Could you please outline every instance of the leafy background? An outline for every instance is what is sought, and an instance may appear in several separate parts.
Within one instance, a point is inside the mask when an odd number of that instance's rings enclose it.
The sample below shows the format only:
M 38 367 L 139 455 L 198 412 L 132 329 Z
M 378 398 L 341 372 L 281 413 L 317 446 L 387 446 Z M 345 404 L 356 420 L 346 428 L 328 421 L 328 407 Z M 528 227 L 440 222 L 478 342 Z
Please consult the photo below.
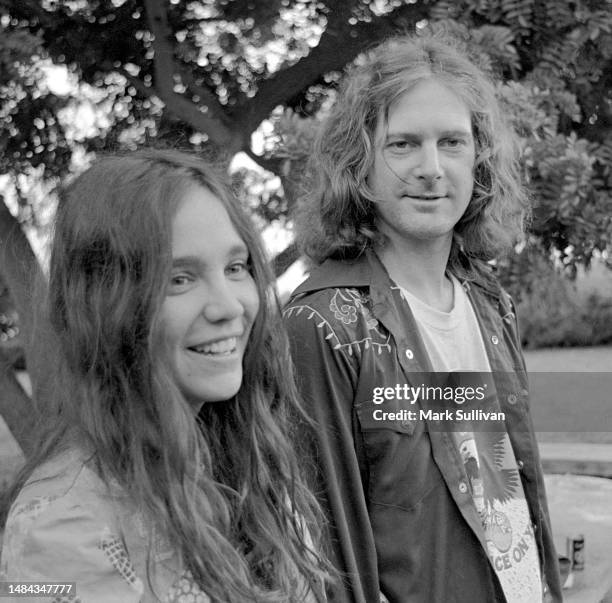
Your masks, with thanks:
M 44 353 L 27 344 L 32 322 L 34 279 L 42 269 L 30 242 L 45 232 L 54 209 L 54 186 L 81 171 L 98 153 L 153 144 L 190 149 L 232 167 L 232 177 L 238 193 L 264 229 L 270 224 L 289 226 L 291 209 L 308 183 L 305 165 L 318 124 L 332 100 L 342 71 L 366 49 L 389 35 L 424 30 L 444 31 L 462 40 L 475 59 L 498 80 L 498 94 L 522 142 L 524 172 L 534 200 L 534 216 L 527 239 L 518 242 L 514 253 L 497 261 L 500 277 L 518 300 L 524 341 L 529 346 L 589 345 L 612 342 L 612 309 L 607 295 L 580 296 L 570 280 L 596 262 L 610 263 L 612 239 L 612 5 L 610 0 L 413 0 L 18 0 L 0 0 L 0 182 L 4 203 L 0 203 L 0 356 L 3 397 L 1 412 L 19 439 L 28 429 L 22 410 L 29 404 L 14 380 L 14 369 L 26 364 L 36 386 L 47 379 Z M 298 258 L 291 243 L 272 258 L 278 275 Z

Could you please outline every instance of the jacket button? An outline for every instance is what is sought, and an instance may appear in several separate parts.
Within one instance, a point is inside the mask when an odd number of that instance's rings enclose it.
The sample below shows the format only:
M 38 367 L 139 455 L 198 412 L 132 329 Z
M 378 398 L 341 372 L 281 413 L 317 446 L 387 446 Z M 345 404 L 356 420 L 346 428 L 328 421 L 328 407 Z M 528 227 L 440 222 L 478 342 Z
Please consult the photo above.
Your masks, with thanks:
M 466 493 L 468 489 L 466 483 L 462 481 L 462 482 L 459 483 L 459 491 L 464 494 Z
M 517 400 L 517 396 L 514 394 L 509 394 L 507 398 L 508 403 L 512 405 L 516 404 Z
M 498 339 L 497 335 L 493 335 L 491 338 L 492 343 L 495 345 L 497 345 L 499 343 L 499 339 Z
M 408 359 L 413 359 L 414 355 L 411 349 L 406 349 L 405 354 Z
M 523 461 L 519 460 L 517 460 L 517 466 L 519 470 L 522 470 L 524 468 L 524 464 Z

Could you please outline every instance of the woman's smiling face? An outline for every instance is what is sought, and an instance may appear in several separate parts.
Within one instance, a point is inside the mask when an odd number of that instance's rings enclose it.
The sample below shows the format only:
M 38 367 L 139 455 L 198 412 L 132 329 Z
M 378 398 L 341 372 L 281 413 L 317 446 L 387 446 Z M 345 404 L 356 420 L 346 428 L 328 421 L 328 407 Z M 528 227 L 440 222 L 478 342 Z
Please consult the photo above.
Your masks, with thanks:
M 239 391 L 243 374 L 242 361 L 251 329 L 259 308 L 259 299 L 255 283 L 251 274 L 249 251 L 233 225 L 223 203 L 207 188 L 195 184 L 185 192 L 174 219 L 172 229 L 172 267 L 166 295 L 161 311 L 161 325 L 170 355 L 178 387 L 197 412 L 203 403 L 228 400 Z

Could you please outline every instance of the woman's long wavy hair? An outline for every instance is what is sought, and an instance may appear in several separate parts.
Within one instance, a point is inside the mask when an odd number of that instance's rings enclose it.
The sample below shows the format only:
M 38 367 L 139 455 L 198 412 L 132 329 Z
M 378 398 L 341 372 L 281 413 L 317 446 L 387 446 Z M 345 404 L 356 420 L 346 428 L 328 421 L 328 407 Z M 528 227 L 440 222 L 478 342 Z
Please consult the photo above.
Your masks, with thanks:
M 215 601 L 301 601 L 309 589 L 318 597 L 330 566 L 318 552 L 321 521 L 318 506 L 301 473 L 291 441 L 299 438 L 292 431 L 301 413 L 286 342 L 270 287 L 272 280 L 257 233 L 224 181 L 199 158 L 173 151 L 146 151 L 99 160 L 61 193 L 50 265 L 47 312 L 58 355 L 58 383 L 45 398 L 45 432 L 14 487 L 12 498 L 37 465 L 72 444 L 92 452 L 99 475 L 108 483 L 118 483 L 136 508 L 144 511 L 178 552 L 200 586 Z M 236 230 L 248 247 L 252 273 L 261 301 L 243 361 L 243 382 L 238 394 L 230 401 L 204 405 L 197 419 L 176 386 L 160 326 L 160 310 L 171 271 L 171 223 L 185 190 L 195 185 L 204 186 L 222 201 Z
M 390 39 L 375 48 L 347 74 L 331 111 L 318 134 L 310 161 L 311 191 L 301 200 L 296 213 L 296 235 L 301 249 L 317 264 L 328 258 L 344 259 L 356 257 L 368 247 L 383 242 L 383 237 L 376 229 L 376 197 L 366 182 L 375 158 L 376 131 L 380 120 L 387 122 L 390 107 L 403 94 L 423 80 L 433 79 L 447 86 L 463 100 L 471 112 L 476 151 L 473 195 L 466 211 L 456 226 L 449 264 L 458 270 L 466 256 L 487 261 L 516 240 L 522 232 L 529 205 L 528 198 L 521 182 L 518 160 L 519 151 L 516 136 L 502 115 L 493 84 L 454 42 L 437 37 L 412 35 Z

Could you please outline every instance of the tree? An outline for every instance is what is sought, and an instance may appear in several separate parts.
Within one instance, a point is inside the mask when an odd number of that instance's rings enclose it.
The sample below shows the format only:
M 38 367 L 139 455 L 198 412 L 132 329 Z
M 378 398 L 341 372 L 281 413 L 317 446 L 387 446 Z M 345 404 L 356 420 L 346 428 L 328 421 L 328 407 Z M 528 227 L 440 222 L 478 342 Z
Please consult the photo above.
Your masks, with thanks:
M 208 145 L 228 159 L 241 149 L 268 169 L 278 172 L 290 188 L 282 160 L 256 156 L 251 150 L 250 135 L 278 105 L 299 106 L 310 86 L 323 79 L 326 73 L 341 69 L 361 51 L 365 39 L 379 40 L 399 27 L 410 29 L 427 11 L 422 5 L 405 5 L 376 14 L 356 0 L 344 2 L 338 7 L 308 2 L 272 1 L 256 5 L 249 2 L 196 2 L 145 0 L 79 1 L 0 0 L 2 39 L 0 45 L 2 105 L 0 116 L 0 172 L 12 175 L 20 210 L 16 219 L 7 211 L 0 212 L 3 248 L 13 248 L 5 234 L 16 240 L 20 222 L 35 220 L 36 215 L 20 187 L 20 175 L 36 173 L 51 182 L 68 173 L 74 150 L 97 151 L 163 139 L 174 145 L 190 145 L 199 150 Z M 31 280 L 23 277 L 39 270 L 32 254 L 5 253 L 0 267 L 20 312 L 26 342 L 32 311 Z M 108 113 L 107 122 L 85 140 L 71 139 L 69 126 L 62 114 L 82 91 L 99 91 L 98 102 Z M 79 82 L 79 92 L 71 97 L 53 94 L 44 83 L 43 61 L 66 66 Z M 23 396 L 13 386 L 11 372 L 0 373 L 4 393 L 2 414 L 20 419 L 8 410 L 28 407 Z M 276 52 L 277 66 L 268 59 L 272 47 L 280 42 L 282 57 Z M 14 420 L 9 426 L 15 432 L 18 426 Z
M 283 188 L 268 187 L 265 199 L 249 199 L 265 220 L 286 216 L 304 179 L 304 165 L 317 124 L 345 66 L 367 47 L 394 33 L 428 28 L 449 30 L 463 40 L 483 66 L 501 78 L 499 92 L 523 140 L 526 172 L 538 203 L 527 250 L 502 266 L 505 279 L 516 290 L 524 285 L 529 253 L 554 254 L 570 272 L 579 264 L 588 265 L 595 252 L 610 250 L 612 167 L 612 18 L 607 0 L 579 0 L 565 3 L 554 0 L 342 0 L 101 0 L 0 0 L 0 173 L 9 174 L 17 187 L 19 222 L 36 220 L 36 206 L 19 190 L 20 174 L 35 173 L 52 183 L 70 171 L 74 155 L 162 141 L 203 151 L 212 149 L 227 161 L 240 150 L 279 179 Z M 10 287 L 26 330 L 30 314 L 29 283 L 24 283 L 22 266 L 9 264 L 20 255 L 6 254 L 0 269 Z M 85 95 L 102 116 L 87 135 L 78 139 L 71 128 L 70 111 Z M 73 94 L 55 95 L 44 82 L 49 65 L 65 66 L 78 87 Z M 251 137 L 266 119 L 272 126 L 263 132 L 264 149 L 256 154 Z M 242 183 L 261 183 L 262 175 L 242 171 L 238 176 Z M 296 256 L 291 248 L 276 261 L 280 269 Z M 6 212 L 0 214 L 6 231 L 16 221 Z
M 22 220 L 34 221 L 33 206 L 21 192 L 22 176 L 34 173 L 49 164 L 49 173 L 61 174 L 66 168 L 71 152 L 56 114 L 65 105 L 65 100 L 48 93 L 36 84 L 41 74 L 35 59 L 42 53 L 41 38 L 19 29 L 3 32 L 0 41 L 0 174 L 11 174 L 16 187 L 18 203 Z M 0 283 L 2 287 L 0 314 L 0 388 L 3 393 L 0 402 L 0 411 L 9 428 L 26 454 L 31 444 L 31 431 L 34 415 L 30 400 L 15 377 L 14 368 L 23 362 L 23 346 L 28 347 L 33 321 L 33 306 L 32 297 L 40 271 L 38 263 L 18 220 L 10 213 L 0 193 Z M 35 350 L 28 354 L 30 370 L 38 365 L 40 357 Z M 16 316 L 15 307 L 19 308 L 19 325 Z

